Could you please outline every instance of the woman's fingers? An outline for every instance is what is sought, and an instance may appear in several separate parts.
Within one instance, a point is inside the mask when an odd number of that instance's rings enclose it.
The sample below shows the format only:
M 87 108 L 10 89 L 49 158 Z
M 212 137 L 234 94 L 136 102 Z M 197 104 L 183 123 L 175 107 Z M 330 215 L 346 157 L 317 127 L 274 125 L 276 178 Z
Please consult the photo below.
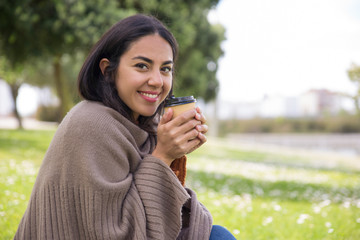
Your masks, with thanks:
M 172 119 L 173 113 L 173 109 L 169 108 L 171 109 L 169 109 L 165 112 L 160 120 L 160 123 L 158 124 L 164 124 L 168 122 Z
M 198 125 L 196 126 L 196 130 L 197 130 L 202 133 L 204 134 L 207 133 L 208 129 L 208 126 L 204 124 L 200 125 Z
M 190 153 L 198 148 L 202 145 L 207 141 L 207 137 L 203 134 L 199 132 L 195 131 L 190 131 L 192 132 L 187 133 L 189 141 L 188 139 L 187 142 L 183 145 L 186 145 L 186 154 L 189 153 Z
M 195 129 L 193 129 L 189 131 L 183 135 L 183 141 L 185 142 L 190 141 L 198 137 L 199 132 Z
M 175 126 L 179 126 L 189 121 L 190 120 L 195 118 L 195 116 L 197 113 L 195 109 L 190 110 L 186 111 L 178 116 L 172 120 L 172 121 L 174 125 Z
M 208 130 L 208 126 L 205 124 L 206 120 L 204 116 L 201 112 L 200 108 L 193 109 L 185 112 L 173 119 L 173 109 L 169 108 L 164 114 L 161 119 L 159 123 L 158 130 L 158 143 L 156 147 L 153 152 L 153 155 L 158 157 L 164 160 L 168 165 L 174 159 L 183 155 L 191 152 L 198 148 L 207 141 L 205 134 Z
M 177 124 L 181 124 L 179 126 L 171 129 L 171 135 L 175 138 L 176 138 L 180 137 L 179 142 L 183 143 L 187 141 L 194 140 L 192 139 L 198 138 L 202 143 L 206 142 L 206 138 L 204 134 L 206 134 L 208 130 L 208 126 L 205 124 L 203 124 L 203 120 L 205 122 L 206 121 L 205 117 L 201 114 L 201 112 L 199 108 L 197 108 L 195 112 L 191 110 L 184 113 L 172 121 L 172 122 L 177 119 L 179 120 L 175 123 Z M 182 121 L 180 120 L 184 121 L 186 122 L 180 122 Z M 196 116 L 199 115 L 201 116 Z
M 202 124 L 206 123 L 206 118 L 202 113 L 201 109 L 198 107 L 196 107 L 196 112 L 197 112 L 195 116 L 196 119 L 202 122 Z
M 193 119 L 191 120 L 190 120 L 182 125 L 178 127 L 179 132 L 183 132 L 185 133 L 193 129 L 197 129 L 195 128 L 201 124 L 201 122 L 194 119 Z
M 199 137 L 195 139 L 188 142 L 188 146 L 189 150 L 188 149 L 187 154 L 192 152 L 201 146 L 206 142 L 206 138 L 205 135 L 203 135 L 201 136 L 202 140 L 201 141 Z
M 203 143 L 205 143 L 207 141 L 207 137 L 203 134 L 201 132 L 199 133 L 198 134 L 197 138 Z

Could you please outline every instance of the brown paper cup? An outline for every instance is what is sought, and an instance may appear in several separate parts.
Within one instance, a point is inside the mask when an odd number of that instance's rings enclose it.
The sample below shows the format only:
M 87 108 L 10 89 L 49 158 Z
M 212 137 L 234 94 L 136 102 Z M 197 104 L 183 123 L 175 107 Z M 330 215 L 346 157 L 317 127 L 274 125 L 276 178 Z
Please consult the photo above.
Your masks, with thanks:
M 172 108 L 174 112 L 173 117 L 174 118 L 186 111 L 193 109 L 195 109 L 196 105 L 196 99 L 192 96 L 178 97 L 174 97 L 172 94 L 172 96 L 165 100 L 165 112 L 170 108 Z
M 174 113 L 173 114 L 173 118 L 177 117 L 179 115 L 184 112 L 189 110 L 194 109 L 196 108 L 196 104 L 197 103 L 193 102 L 191 103 L 190 103 L 179 105 L 167 107 L 165 107 L 165 111 L 166 113 L 169 108 L 172 108 Z

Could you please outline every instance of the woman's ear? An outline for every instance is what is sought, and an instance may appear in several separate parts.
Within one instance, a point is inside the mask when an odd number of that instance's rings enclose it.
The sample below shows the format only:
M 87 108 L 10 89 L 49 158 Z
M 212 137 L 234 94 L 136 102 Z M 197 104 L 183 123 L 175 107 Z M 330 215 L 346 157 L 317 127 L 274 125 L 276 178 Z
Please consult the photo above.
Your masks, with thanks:
M 99 66 L 103 75 L 104 75 L 105 70 L 109 65 L 110 63 L 108 59 L 106 58 L 102 58 L 100 61 Z

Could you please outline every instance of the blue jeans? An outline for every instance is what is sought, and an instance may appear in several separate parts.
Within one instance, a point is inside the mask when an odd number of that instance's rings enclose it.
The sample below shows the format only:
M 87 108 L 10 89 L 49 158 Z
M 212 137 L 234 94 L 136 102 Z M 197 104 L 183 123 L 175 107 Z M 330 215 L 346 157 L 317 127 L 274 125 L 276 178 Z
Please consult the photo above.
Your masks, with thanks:
M 225 228 L 219 225 L 213 225 L 211 232 L 210 239 L 208 240 L 236 240 L 236 238 Z

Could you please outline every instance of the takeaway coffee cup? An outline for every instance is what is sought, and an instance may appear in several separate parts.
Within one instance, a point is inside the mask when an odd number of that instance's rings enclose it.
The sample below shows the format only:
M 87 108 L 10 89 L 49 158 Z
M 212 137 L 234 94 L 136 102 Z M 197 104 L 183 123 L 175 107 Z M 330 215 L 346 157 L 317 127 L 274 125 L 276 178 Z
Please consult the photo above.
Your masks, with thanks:
M 171 97 L 165 100 L 165 112 L 170 108 L 172 108 L 174 112 L 173 117 L 174 118 L 184 112 L 188 110 L 193 109 L 196 107 L 196 100 L 193 96 L 177 97 L 171 96 Z

